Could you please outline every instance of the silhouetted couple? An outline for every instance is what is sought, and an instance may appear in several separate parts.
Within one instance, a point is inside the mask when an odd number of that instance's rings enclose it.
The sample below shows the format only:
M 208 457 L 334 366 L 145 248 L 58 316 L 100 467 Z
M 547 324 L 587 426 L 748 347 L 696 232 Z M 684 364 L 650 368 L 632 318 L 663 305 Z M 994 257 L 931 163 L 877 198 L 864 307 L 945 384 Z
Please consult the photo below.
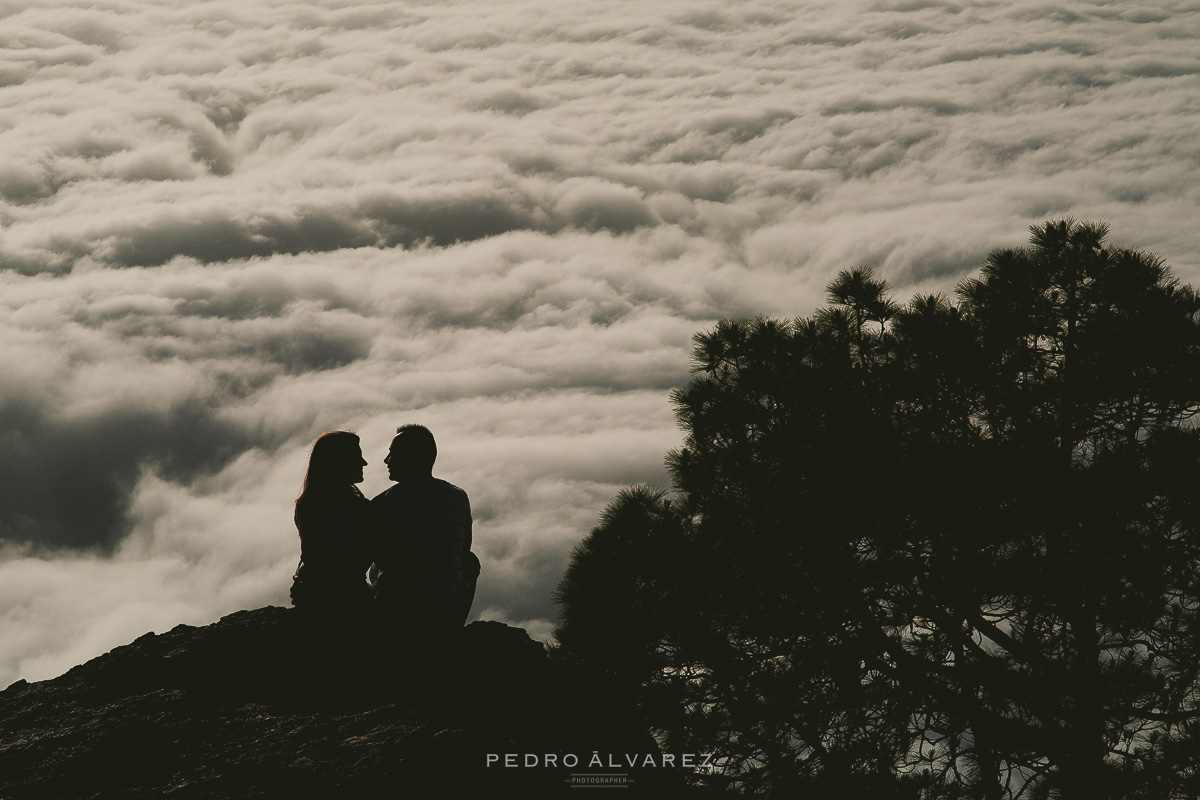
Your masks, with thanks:
M 292 604 L 300 609 L 347 621 L 361 620 L 373 610 L 402 617 L 413 627 L 438 633 L 463 627 L 474 597 L 480 563 L 471 551 L 472 521 L 468 497 L 463 490 L 431 474 L 437 451 L 432 433 L 421 425 L 404 425 L 398 429 L 385 459 L 393 485 L 370 501 L 358 490 L 365 464 L 358 435 L 345 431 L 329 431 L 318 438 L 313 446 L 301 494 L 296 502 L 295 520 L 301 542 L 301 559 L 291 587 Z

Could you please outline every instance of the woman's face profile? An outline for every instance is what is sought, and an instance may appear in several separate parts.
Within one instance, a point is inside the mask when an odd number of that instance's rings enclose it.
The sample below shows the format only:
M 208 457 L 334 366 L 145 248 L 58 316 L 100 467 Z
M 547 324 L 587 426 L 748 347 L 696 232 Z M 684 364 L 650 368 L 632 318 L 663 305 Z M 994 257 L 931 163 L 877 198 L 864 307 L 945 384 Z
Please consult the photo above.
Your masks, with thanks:
M 347 468 L 349 472 L 350 482 L 355 484 L 363 482 L 364 478 L 364 474 L 363 469 L 367 464 L 361 450 L 361 446 L 356 444 L 349 452 L 350 459 L 347 464 Z

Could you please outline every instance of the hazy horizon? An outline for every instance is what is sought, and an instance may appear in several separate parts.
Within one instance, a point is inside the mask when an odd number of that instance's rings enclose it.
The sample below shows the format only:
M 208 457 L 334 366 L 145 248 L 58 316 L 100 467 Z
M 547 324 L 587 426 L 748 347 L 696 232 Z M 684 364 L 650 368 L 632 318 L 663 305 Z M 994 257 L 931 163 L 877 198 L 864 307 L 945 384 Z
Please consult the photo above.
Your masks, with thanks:
M 209 622 L 238 609 L 286 603 L 299 548 L 291 516 L 311 441 L 324 430 L 353 427 L 363 439 L 368 496 L 388 486 L 382 458 L 397 424 L 427 424 L 440 443 L 436 473 L 470 493 L 483 572 L 473 615 L 520 625 L 544 640 L 555 625 L 551 594 L 575 545 L 621 487 L 668 483 L 662 456 L 680 441 L 667 394 L 688 379 L 691 335 L 725 317 L 811 314 L 837 269 L 869 263 L 903 301 L 917 291 L 949 291 L 995 248 L 1026 244 L 1029 225 L 1064 216 L 1110 223 L 1112 244 L 1157 251 L 1184 281 L 1200 284 L 1200 3 L 1009 2 L 668 2 L 644 7 L 608 0 L 420 4 L 327 2 L 0 2 L 0 495 L 0 684 L 48 678 L 147 631 Z

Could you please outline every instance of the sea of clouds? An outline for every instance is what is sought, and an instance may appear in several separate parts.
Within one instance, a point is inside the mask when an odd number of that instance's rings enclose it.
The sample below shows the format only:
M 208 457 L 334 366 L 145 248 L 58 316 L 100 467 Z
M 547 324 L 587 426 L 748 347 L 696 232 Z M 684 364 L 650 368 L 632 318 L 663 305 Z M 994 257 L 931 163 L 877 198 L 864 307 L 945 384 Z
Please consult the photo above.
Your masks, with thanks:
M 1025 243 L 1029 225 L 1064 215 L 1111 222 L 1114 243 L 1158 251 L 1183 279 L 1200 283 L 1200 5 L 1196 2 L 809 1 L 581 0 L 394 2 L 0 0 L 0 681 L 47 678 L 146 631 L 209 622 L 236 609 L 285 603 L 299 548 L 290 514 L 313 438 L 326 429 L 352 427 L 363 437 L 369 496 L 388 486 L 381 460 L 396 424 L 421 421 L 438 435 L 438 474 L 468 489 L 484 571 L 474 613 L 550 636 L 556 614 L 550 597 L 573 548 L 622 486 L 667 482 L 662 455 L 680 442 L 667 395 L 687 380 L 692 334 L 727 316 L 810 314 L 837 269 L 871 263 L 903 299 L 916 291 L 949 290 L 994 248 Z

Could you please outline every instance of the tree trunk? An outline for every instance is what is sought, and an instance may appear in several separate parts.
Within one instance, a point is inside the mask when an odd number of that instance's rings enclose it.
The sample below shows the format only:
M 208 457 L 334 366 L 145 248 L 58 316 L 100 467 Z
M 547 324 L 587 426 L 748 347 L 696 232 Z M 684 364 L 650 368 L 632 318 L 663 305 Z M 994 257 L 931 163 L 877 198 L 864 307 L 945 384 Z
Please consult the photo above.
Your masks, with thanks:
M 1099 636 L 1096 616 L 1086 599 L 1069 626 L 1069 639 L 1073 651 L 1068 678 L 1071 701 L 1065 715 L 1063 756 L 1057 768 L 1060 800 L 1104 800 L 1112 795 L 1105 777 L 1104 719 L 1099 658 Z

